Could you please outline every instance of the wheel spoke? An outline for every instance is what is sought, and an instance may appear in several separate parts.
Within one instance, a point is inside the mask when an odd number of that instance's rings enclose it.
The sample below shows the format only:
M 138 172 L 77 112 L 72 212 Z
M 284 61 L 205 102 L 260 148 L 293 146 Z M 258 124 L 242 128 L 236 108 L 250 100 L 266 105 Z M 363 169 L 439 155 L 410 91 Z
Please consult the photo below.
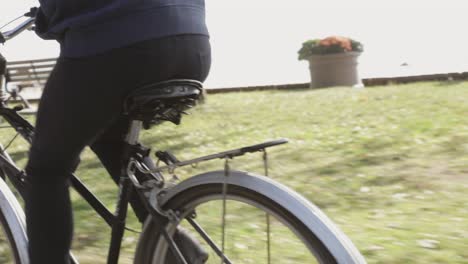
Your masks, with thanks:
M 227 186 L 227 179 L 229 176 L 229 161 L 230 160 L 226 159 L 225 164 L 225 176 L 223 184 L 222 193 L 223 198 L 222 199 L 222 254 L 224 257 L 225 247 L 225 234 L 226 216 L 226 210 L 227 210 L 226 206 Z M 225 261 L 223 257 L 222 256 L 221 264 L 225 263 Z
M 267 254 L 268 264 L 271 264 L 271 248 L 270 237 L 271 239 L 270 232 L 270 216 L 267 212 L 266 214 L 267 230 Z
M 271 248 L 270 237 L 271 239 L 270 232 L 270 217 L 268 213 L 266 213 L 267 231 L 267 254 L 268 264 L 272 263 L 271 262 Z M 266 151 L 266 149 L 264 149 L 263 152 L 263 157 L 265 176 L 267 177 L 269 176 L 268 163 L 268 155 Z
M 226 202 L 225 193 L 223 190 L 223 200 L 222 217 L 222 255 L 224 255 L 225 249 L 225 234 L 226 216 Z M 221 264 L 224 263 L 224 259 L 223 258 Z M 224 185 L 223 188 L 224 189 L 225 189 Z
M 231 260 L 223 253 L 222 249 L 219 248 L 213 240 L 195 220 L 191 218 L 186 218 L 186 219 L 198 233 L 215 252 L 219 257 L 223 259 L 224 263 L 231 264 L 232 264 Z
M 176 258 L 176 259 L 178 262 L 178 264 L 188 264 L 184 257 L 180 251 L 175 242 L 165 229 L 162 231 L 164 237 L 168 243 L 170 249 Z
M 337 259 L 330 249 L 314 235 L 313 231 L 302 219 L 313 219 L 327 225 L 326 218 L 317 213 L 316 208 L 310 208 L 301 200 L 297 198 L 295 193 L 269 180 L 245 173 L 231 170 L 228 165 L 224 171 L 198 176 L 200 179 L 187 183 L 182 190 L 176 193 L 165 203 L 166 207 L 177 211 L 179 218 L 187 221 L 164 222 L 165 220 L 150 222 L 151 226 L 146 226 L 141 240 L 146 244 L 139 248 L 135 263 L 147 263 L 147 259 L 154 263 L 165 263 L 169 257 L 174 258 L 168 241 L 162 236 L 165 229 L 169 235 L 180 225 L 187 228 L 195 234 L 194 241 L 198 238 L 200 249 L 200 256 L 210 258 L 209 263 L 312 263 L 337 263 Z M 359 263 L 364 263 L 356 252 L 349 251 L 349 255 L 337 255 L 344 263 L 353 262 L 355 256 Z M 277 200 L 273 198 L 278 196 L 285 198 Z M 323 232 L 329 232 L 325 226 Z M 153 234 L 160 234 L 160 236 L 150 236 Z M 264 174 L 269 174 L 267 169 Z M 334 231 L 330 229 L 332 236 Z

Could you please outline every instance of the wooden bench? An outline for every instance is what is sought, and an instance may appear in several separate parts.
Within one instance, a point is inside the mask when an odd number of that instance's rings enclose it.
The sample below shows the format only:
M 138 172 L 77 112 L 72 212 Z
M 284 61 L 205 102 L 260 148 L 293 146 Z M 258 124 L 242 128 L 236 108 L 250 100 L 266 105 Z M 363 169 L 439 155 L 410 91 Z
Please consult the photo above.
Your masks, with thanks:
M 40 99 L 43 87 L 51 72 L 56 63 L 56 58 L 51 58 L 49 59 L 30 60 L 10 62 L 7 64 L 6 81 L 6 90 L 9 94 L 9 100 L 23 102 L 28 109 L 33 109 L 28 101 L 36 101 Z

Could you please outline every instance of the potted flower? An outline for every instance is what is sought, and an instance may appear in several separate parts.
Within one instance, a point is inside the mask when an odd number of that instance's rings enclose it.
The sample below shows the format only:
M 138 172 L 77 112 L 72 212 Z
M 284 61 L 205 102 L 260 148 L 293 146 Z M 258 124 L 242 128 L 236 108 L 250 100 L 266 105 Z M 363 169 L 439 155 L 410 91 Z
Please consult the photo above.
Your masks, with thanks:
M 332 36 L 322 39 L 315 39 L 304 42 L 302 47 L 299 51 L 299 60 L 308 60 L 310 65 L 311 83 L 310 87 L 315 88 L 337 86 L 361 86 L 362 83 L 359 77 L 357 68 L 358 64 L 358 58 L 363 50 L 363 45 L 359 42 L 349 38 L 337 36 Z

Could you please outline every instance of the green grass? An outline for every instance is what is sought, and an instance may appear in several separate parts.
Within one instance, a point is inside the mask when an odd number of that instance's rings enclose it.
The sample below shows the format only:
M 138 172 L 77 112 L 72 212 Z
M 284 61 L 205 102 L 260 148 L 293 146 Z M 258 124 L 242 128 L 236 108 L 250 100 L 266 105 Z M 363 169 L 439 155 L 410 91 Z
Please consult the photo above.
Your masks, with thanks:
M 191 116 L 184 118 L 182 125 L 163 124 L 143 133 L 143 142 L 158 149 L 172 150 L 181 160 L 282 137 L 289 138 L 290 144 L 273 148 L 269 152 L 271 177 L 296 190 L 320 207 L 354 242 L 370 263 L 468 263 L 468 198 L 466 194 L 468 190 L 468 82 L 456 82 L 436 83 L 432 82 L 361 89 L 339 88 L 319 90 L 267 91 L 209 95 L 206 103 L 193 110 Z M 74 248 L 82 263 L 105 263 L 109 230 L 77 196 L 73 195 L 76 222 Z M 78 173 L 111 209 L 118 192 L 91 152 L 85 151 Z M 263 173 L 261 155 L 251 154 L 233 161 L 232 168 Z M 222 168 L 223 162 L 219 160 L 201 164 L 196 168 L 182 168 L 177 171 L 183 178 L 203 171 Z M 126 233 L 121 263 L 131 263 L 133 248 L 138 238 L 138 234 Z M 17 140 L 13 146 L 15 155 L 24 165 L 27 146 Z M 137 221 L 132 216 L 128 225 L 139 229 Z

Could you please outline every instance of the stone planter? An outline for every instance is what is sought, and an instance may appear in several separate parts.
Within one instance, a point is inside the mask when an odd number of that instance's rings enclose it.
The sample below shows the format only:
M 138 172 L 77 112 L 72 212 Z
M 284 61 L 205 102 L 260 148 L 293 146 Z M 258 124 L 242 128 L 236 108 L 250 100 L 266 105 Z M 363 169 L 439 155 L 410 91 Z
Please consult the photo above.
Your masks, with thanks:
M 362 83 L 358 73 L 358 58 L 361 53 L 359 52 L 348 52 L 344 53 L 321 55 L 313 55 L 309 57 L 309 61 L 311 78 L 310 88 L 318 88 L 338 86 L 362 86 Z

